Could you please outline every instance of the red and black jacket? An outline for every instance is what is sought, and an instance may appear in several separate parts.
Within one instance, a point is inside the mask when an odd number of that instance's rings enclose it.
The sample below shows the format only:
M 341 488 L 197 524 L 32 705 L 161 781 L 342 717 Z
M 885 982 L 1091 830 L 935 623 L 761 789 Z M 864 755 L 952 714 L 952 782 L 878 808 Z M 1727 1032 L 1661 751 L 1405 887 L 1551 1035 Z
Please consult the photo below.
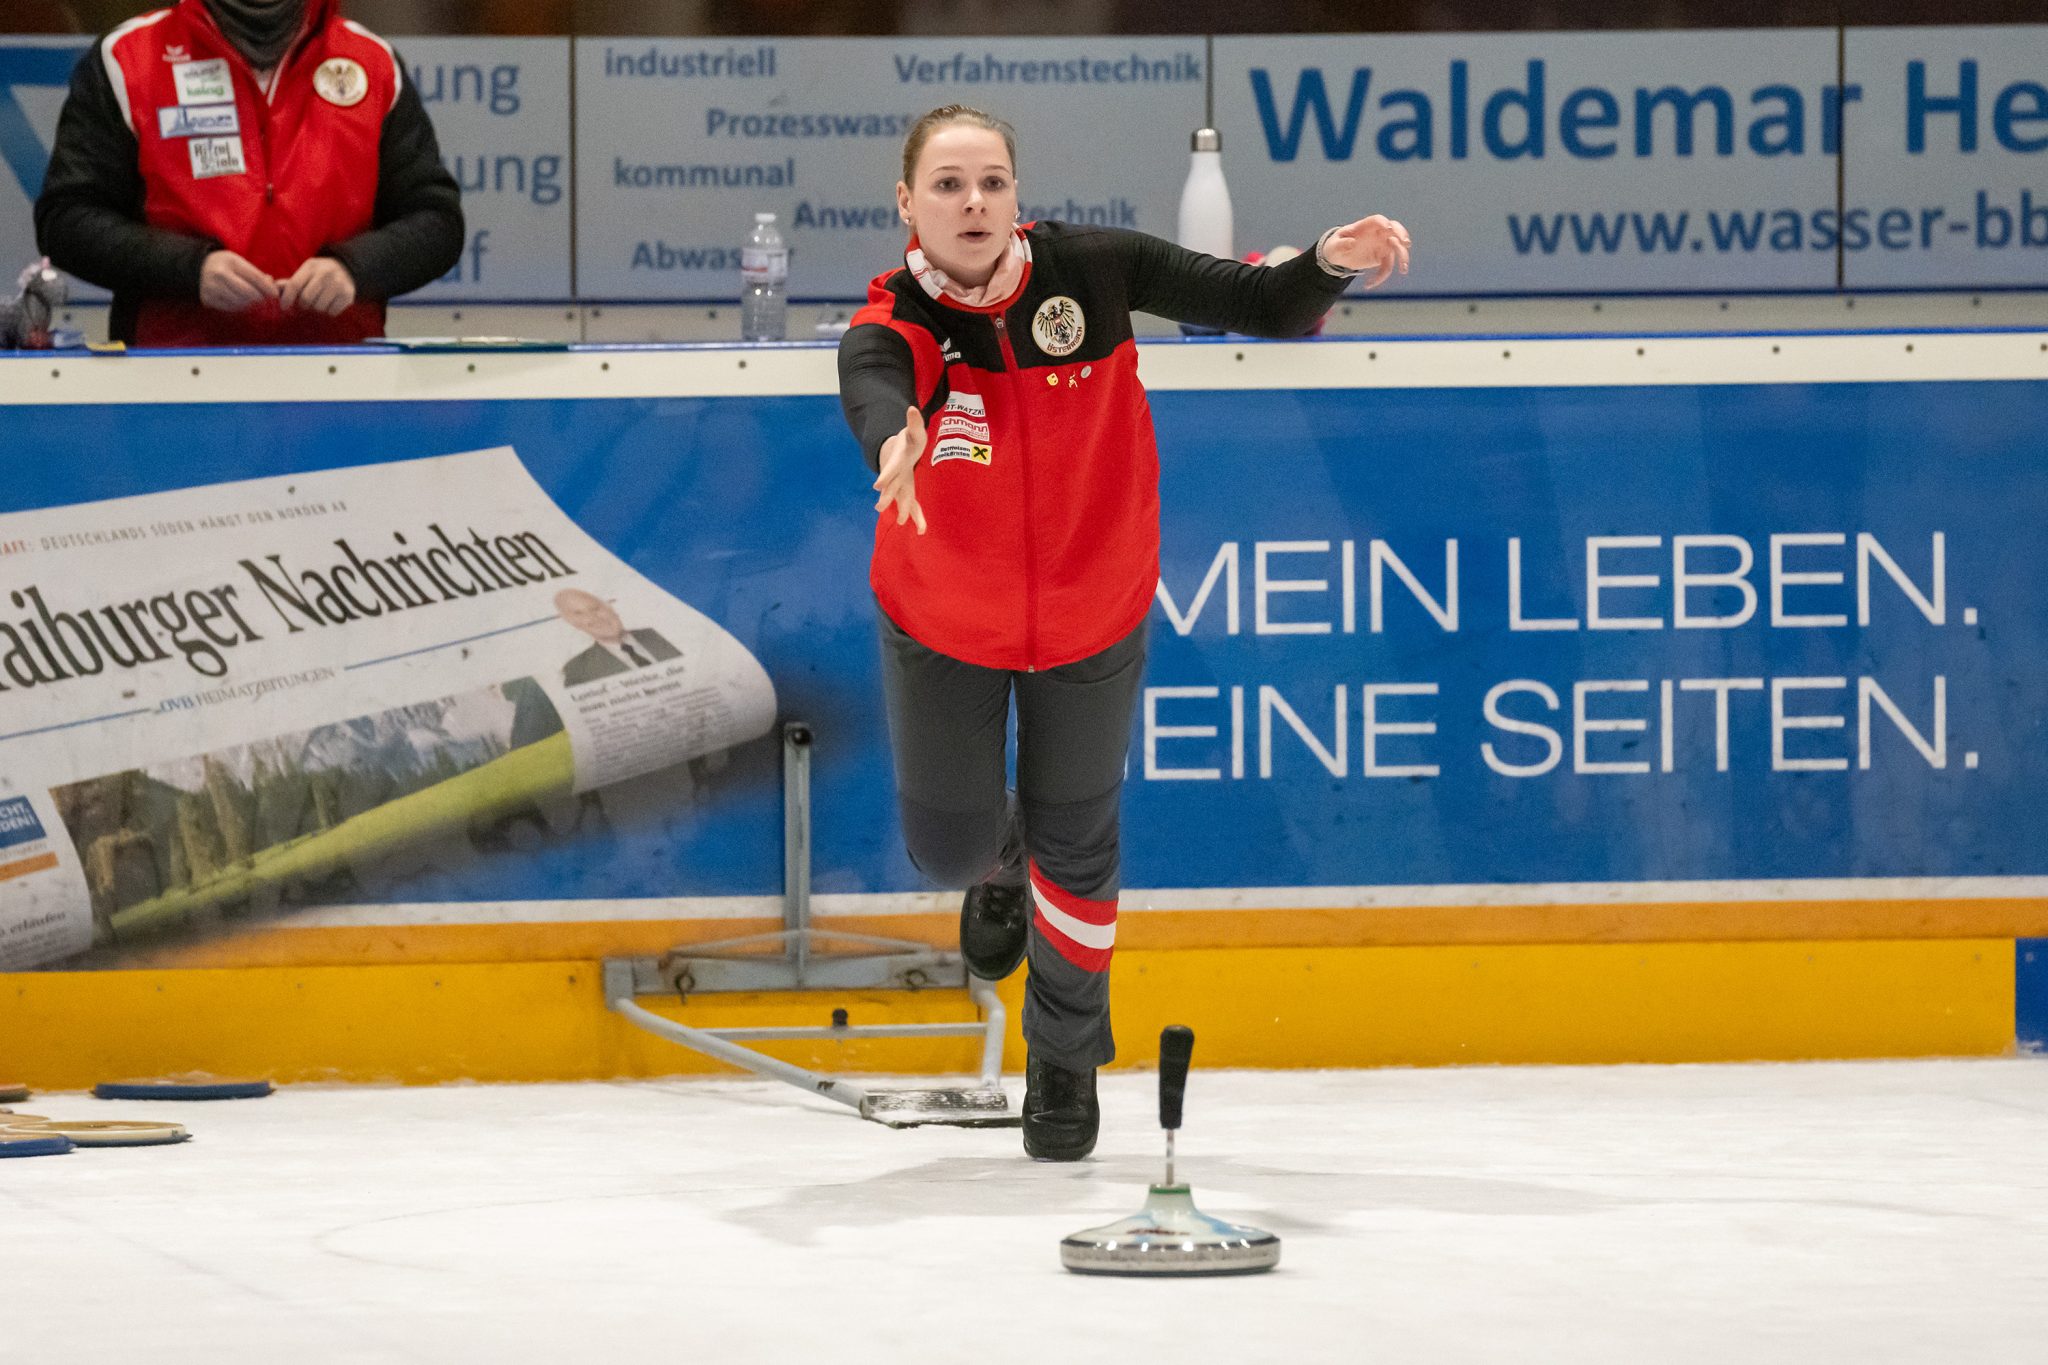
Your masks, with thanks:
M 441 164 L 433 130 L 391 47 L 374 34 L 338 16 L 336 0 L 308 0 L 305 27 L 265 83 L 223 33 L 201 0 L 184 0 L 119 26 L 82 58 L 75 72 L 35 215 L 41 248 L 60 268 L 115 292 L 110 329 L 117 339 L 148 346 L 346 343 L 382 333 L 385 300 L 442 276 L 459 258 L 464 232 L 457 187 Z M 207 310 L 197 296 L 205 256 L 220 248 L 236 252 L 279 281 L 316 255 L 338 258 L 354 278 L 358 300 L 337 318 L 263 303 L 238 314 Z
M 1312 328 L 1349 282 L 1320 268 L 1312 251 L 1270 269 L 1206 256 L 1136 232 L 1047 222 L 1020 228 L 1029 255 L 1018 291 L 997 305 L 975 308 L 926 286 L 907 265 L 876 278 L 839 347 L 842 404 L 871 468 L 913 404 L 925 415 L 929 442 L 916 473 L 916 493 L 929 525 L 922 537 L 887 509 L 878 520 L 870 580 L 882 610 L 915 640 L 971 664 L 1018 671 L 1052 668 L 1099 652 L 1132 631 L 1148 611 L 1158 580 L 1158 456 L 1131 324 L 1133 311 L 1255 335 L 1298 336 Z

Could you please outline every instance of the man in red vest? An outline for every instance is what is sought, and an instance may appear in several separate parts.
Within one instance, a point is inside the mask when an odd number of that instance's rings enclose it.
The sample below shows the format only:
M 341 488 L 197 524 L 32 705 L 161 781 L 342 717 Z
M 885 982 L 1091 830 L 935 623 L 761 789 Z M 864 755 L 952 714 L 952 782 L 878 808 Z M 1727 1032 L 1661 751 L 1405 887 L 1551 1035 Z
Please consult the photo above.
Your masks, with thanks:
M 458 261 L 465 235 L 457 185 L 440 163 L 436 136 L 414 89 L 388 43 L 337 13 L 337 0 L 183 0 L 113 29 L 82 59 L 74 74 L 36 214 L 39 245 L 56 266 L 113 292 L 111 337 L 139 346 L 350 344 L 384 332 L 384 301 L 437 279 Z

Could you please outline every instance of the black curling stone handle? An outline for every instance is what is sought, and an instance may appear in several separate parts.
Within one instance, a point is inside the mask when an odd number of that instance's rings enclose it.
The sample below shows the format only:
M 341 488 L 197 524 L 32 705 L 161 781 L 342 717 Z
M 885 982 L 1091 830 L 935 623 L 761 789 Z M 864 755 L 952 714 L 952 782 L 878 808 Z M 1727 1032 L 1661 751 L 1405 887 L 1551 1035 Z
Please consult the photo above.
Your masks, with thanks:
M 1183 1103 L 1194 1038 L 1192 1030 L 1184 1026 L 1175 1025 L 1166 1027 L 1161 1033 L 1159 1092 L 1161 1126 L 1168 1130 L 1178 1129 L 1182 1124 Z

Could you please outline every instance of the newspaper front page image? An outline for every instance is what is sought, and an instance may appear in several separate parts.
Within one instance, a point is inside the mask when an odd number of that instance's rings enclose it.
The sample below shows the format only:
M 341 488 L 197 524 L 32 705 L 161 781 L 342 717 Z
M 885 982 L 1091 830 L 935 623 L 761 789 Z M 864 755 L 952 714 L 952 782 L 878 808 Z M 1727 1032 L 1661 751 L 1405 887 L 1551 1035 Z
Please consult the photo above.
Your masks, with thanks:
M 417 460 L 224 484 L 0 516 L 0 847 L 0 971 L 54 964 L 88 950 L 349 900 L 537 828 L 574 835 L 605 786 L 721 753 L 770 729 L 775 692 L 761 663 L 723 627 L 635 572 L 573 524 L 507 447 Z

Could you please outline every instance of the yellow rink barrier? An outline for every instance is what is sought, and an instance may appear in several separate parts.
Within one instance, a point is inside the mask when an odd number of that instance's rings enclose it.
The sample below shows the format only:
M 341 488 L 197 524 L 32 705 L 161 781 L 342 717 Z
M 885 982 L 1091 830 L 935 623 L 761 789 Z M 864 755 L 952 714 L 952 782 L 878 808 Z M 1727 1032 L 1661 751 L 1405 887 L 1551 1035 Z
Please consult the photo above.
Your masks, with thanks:
M 1116 956 L 1112 992 L 1125 1065 L 1149 1065 L 1160 1026 L 1178 1022 L 1195 1027 L 1203 1066 L 1280 1068 L 1493 1063 L 1681 1062 L 2004 1054 L 2014 1041 L 2014 940 L 1983 939 L 1232 948 L 1128 951 Z M 106 1080 L 198 1070 L 298 1082 L 541 1081 L 736 1073 L 631 1026 L 605 1009 L 596 960 L 571 961 L 125 970 L 0 974 L 0 1070 L 41 1088 L 78 1089 Z M 826 1022 L 837 1007 L 857 1023 L 952 1021 L 971 1015 L 963 993 L 827 992 L 795 995 L 699 995 L 682 1004 L 643 997 L 640 1003 L 699 1027 Z M 972 1072 L 975 1044 L 965 1040 L 889 1039 L 769 1045 L 774 1055 L 824 1071 L 921 1074 Z M 1013 1015 L 1021 1003 L 1022 974 L 1003 984 Z M 1013 1029 L 1005 1067 L 1020 1070 L 1024 1051 Z

